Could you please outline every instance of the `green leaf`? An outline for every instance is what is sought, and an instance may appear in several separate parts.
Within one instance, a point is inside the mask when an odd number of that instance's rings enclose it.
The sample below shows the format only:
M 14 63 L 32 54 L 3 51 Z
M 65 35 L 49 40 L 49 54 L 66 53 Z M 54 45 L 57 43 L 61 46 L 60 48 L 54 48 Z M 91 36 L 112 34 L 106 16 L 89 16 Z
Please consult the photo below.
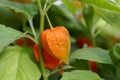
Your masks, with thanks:
M 20 30 L 22 28 L 21 25 L 21 24 L 18 18 L 16 18 L 16 16 L 12 13 L 14 12 L 10 12 L 12 11 L 7 8 L 0 7 L 0 24 L 2 24 L 13 28 L 17 30 Z
M 120 22 L 119 24 L 120 18 L 120 6 L 118 6 L 118 4 L 109 0 L 80 0 L 81 2 L 86 3 L 93 6 L 94 9 L 96 14 L 103 18 L 105 20 L 110 24 L 119 29 L 120 29 Z
M 85 70 L 74 70 L 76 71 L 66 72 L 64 73 L 62 78 L 59 80 L 104 80 L 102 79 L 98 76 L 98 75 L 93 72 Z
M 116 28 L 120 30 L 120 22 L 119 24 L 120 18 L 120 12 L 113 11 L 109 10 L 107 10 L 100 8 L 94 7 L 95 13 L 101 17 L 105 20 L 110 24 Z
M 88 5 L 83 5 L 83 15 L 86 22 L 87 27 L 91 28 L 90 27 L 92 26 L 93 22 L 94 11 L 92 7 Z
M 75 43 L 76 41 L 76 39 L 74 37 L 70 36 L 70 39 L 71 43 Z
M 70 63 L 70 65 L 76 68 L 82 70 L 80 69 L 85 70 L 89 70 L 89 66 L 88 61 L 84 60 L 80 60 L 76 59 L 74 61 L 73 59 Z
M 79 59 L 88 60 L 100 63 L 108 64 L 112 64 L 113 63 L 109 55 L 109 52 L 103 49 L 97 48 L 82 48 L 84 49 L 79 49 L 72 53 L 70 57 L 70 60 L 75 59 Z
M 1 52 L 3 48 L 11 43 L 17 39 L 19 39 L 19 38 L 24 36 L 24 34 L 18 31 L 8 27 L 3 26 L 5 25 L 0 25 L 0 52 Z
M 120 4 L 120 0 L 114 0 L 119 4 Z
M 109 1 L 111 0 L 78 0 L 81 2 L 86 3 L 92 5 L 94 6 L 92 7 L 97 7 L 110 10 L 116 11 L 120 12 L 120 10 L 119 6 L 112 2 Z
M 111 36 L 114 37 L 119 35 L 120 33 L 120 27 L 119 29 L 115 27 L 114 27 L 110 24 L 106 22 L 106 21 L 101 18 L 96 22 L 96 30 L 95 29 L 94 32 L 96 31 L 96 34 L 97 32 L 102 34 L 104 34 L 102 35 L 109 37 L 107 36 Z
M 37 66 L 30 58 L 26 50 L 22 48 L 17 46 L 15 46 L 9 47 L 11 46 L 5 48 L 5 49 L 0 56 L 0 80 L 39 80 L 39 79 L 41 75 L 39 70 Z
M 1 7 L 5 7 L 13 10 L 17 13 L 21 13 L 29 19 L 32 19 L 34 16 L 35 15 L 37 14 L 38 10 L 37 6 L 32 4 L 16 3 L 18 2 L 5 1 L 1 0 L 0 1 L 0 5 Z

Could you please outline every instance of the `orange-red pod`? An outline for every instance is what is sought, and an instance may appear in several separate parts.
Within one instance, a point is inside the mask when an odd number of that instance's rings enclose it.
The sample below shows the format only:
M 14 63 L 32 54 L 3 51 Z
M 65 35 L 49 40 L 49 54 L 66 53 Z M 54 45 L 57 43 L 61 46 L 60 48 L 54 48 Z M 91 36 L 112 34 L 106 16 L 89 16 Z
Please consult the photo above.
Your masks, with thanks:
M 15 41 L 16 44 L 20 46 L 23 46 L 24 44 L 24 38 L 23 37 Z
M 96 62 L 92 61 L 88 61 L 89 65 L 90 65 L 90 69 L 94 72 L 97 73 L 98 71 L 97 67 Z M 90 46 L 87 47 L 92 48 L 94 47 L 90 45 Z
M 96 62 L 92 61 L 89 61 L 89 64 L 92 71 L 97 73 L 98 71 L 97 67 Z
M 34 55 L 37 61 L 40 62 L 40 56 L 38 52 L 38 46 L 36 45 L 34 45 Z
M 84 44 L 87 44 L 89 48 L 93 48 L 92 43 L 90 40 L 90 39 L 82 37 L 78 37 L 80 38 L 77 38 L 77 42 L 76 42 L 78 47 L 81 48 L 83 48 Z M 90 68 L 92 71 L 97 73 L 98 71 L 97 67 L 96 62 L 92 61 L 88 61 L 88 62 L 90 66 Z
M 20 46 L 24 46 L 25 45 L 31 47 L 33 47 L 35 44 L 31 39 L 22 37 L 22 38 L 19 39 L 15 41 L 16 44 Z
M 53 70 L 63 62 L 58 59 L 52 56 L 43 48 L 42 47 L 42 52 L 44 61 L 45 67 L 51 70 Z M 38 48 L 37 45 L 34 45 L 34 54 L 37 61 L 40 62 L 40 56 L 38 52 Z
M 51 55 L 62 61 L 67 64 L 69 60 L 68 57 L 69 59 L 70 45 L 70 37 L 69 33 L 66 28 L 62 26 L 57 26 L 59 27 L 56 27 L 52 29 L 48 29 L 42 32 L 41 35 L 42 46 L 46 49 L 46 51 L 50 53 L 50 55 Z
M 87 44 L 88 46 L 92 46 L 92 41 L 91 43 L 90 39 L 82 37 L 78 37 L 76 42 L 78 47 L 81 48 L 83 48 L 84 44 Z

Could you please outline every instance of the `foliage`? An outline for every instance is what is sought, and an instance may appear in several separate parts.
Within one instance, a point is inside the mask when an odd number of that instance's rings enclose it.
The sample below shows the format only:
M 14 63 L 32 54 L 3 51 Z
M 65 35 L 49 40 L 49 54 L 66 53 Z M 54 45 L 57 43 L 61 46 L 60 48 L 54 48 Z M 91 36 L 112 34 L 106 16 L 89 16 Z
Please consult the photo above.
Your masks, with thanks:
M 120 57 L 119 53 L 120 47 L 119 41 L 120 43 L 120 0 L 29 0 L 31 1 L 23 0 L 0 0 L 0 57 L 0 80 L 119 80 L 120 78 Z M 61 60 L 60 56 L 69 58 L 69 63 L 66 64 L 62 62 L 58 65 L 53 65 L 57 68 L 53 69 L 48 69 L 44 62 L 48 63 L 47 65 L 54 64 L 50 58 L 47 62 L 43 60 L 47 59 L 49 58 L 42 56 L 43 52 L 49 54 L 53 57 L 57 54 L 57 59 Z M 49 30 L 53 31 L 53 28 L 57 26 L 63 26 L 67 29 L 70 34 L 70 39 L 64 33 L 64 29 L 61 34 L 55 34 L 55 30 L 52 36 L 51 35 L 49 40 L 47 35 L 43 35 L 44 43 L 40 37 L 44 30 L 50 28 Z M 64 54 L 70 47 L 69 40 L 71 40 L 71 48 L 69 56 L 65 56 Z M 40 60 L 36 60 L 36 56 L 34 55 L 34 51 L 38 51 L 36 53 L 40 58 Z M 38 50 L 34 50 L 34 45 L 38 46 Z M 42 48 L 44 46 L 47 52 L 44 52 Z M 60 37 L 58 36 L 62 36 L 60 40 L 56 40 Z M 61 42 L 65 39 L 68 42 Z M 51 34 L 48 30 L 46 34 Z M 32 42 L 31 46 L 27 45 Z M 58 53 L 58 49 L 62 53 Z M 50 42 L 53 41 L 54 45 Z M 17 43 L 18 39 L 20 43 Z M 97 70 L 95 72 L 93 68 Z M 54 50 L 54 54 L 52 53 Z
M 31 60 L 30 55 L 31 54 L 28 50 L 30 49 L 24 48 L 24 49 L 18 46 L 10 46 L 6 48 L 5 48 L 3 52 L 1 53 L 0 60 L 0 66 L 1 64 L 0 68 L 1 72 L 0 75 L 0 79 L 3 80 L 8 80 L 12 79 L 13 80 L 20 80 L 18 79 L 27 80 L 25 79 L 33 80 L 33 79 L 37 80 L 39 79 L 41 74 L 40 75 L 39 69 L 35 63 Z M 32 72 L 30 71 L 33 70 Z M 30 54 L 27 54 L 28 53 Z
M 75 71 L 67 72 L 63 74 L 63 78 L 61 80 L 84 80 L 82 79 L 89 80 L 104 80 L 102 79 L 96 74 L 90 71 L 80 70 L 82 71 L 77 70 L 79 71 L 76 70 Z M 82 76 L 81 77 L 81 75 L 82 75 Z M 77 79 L 76 78 L 77 76 Z

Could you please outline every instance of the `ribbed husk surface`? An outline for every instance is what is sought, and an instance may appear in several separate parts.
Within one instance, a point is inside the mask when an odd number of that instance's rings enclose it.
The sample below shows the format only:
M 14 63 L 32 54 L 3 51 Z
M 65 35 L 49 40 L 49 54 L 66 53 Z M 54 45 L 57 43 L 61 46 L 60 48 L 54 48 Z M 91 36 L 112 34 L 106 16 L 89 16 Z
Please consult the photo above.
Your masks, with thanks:
M 42 45 L 47 52 L 49 52 L 49 54 L 53 56 L 67 64 L 68 64 L 69 59 L 67 58 L 69 58 L 70 46 L 71 48 L 70 43 L 70 37 L 69 33 L 65 27 L 63 26 L 58 26 L 52 29 L 48 29 L 46 30 L 41 33 L 41 37 Z

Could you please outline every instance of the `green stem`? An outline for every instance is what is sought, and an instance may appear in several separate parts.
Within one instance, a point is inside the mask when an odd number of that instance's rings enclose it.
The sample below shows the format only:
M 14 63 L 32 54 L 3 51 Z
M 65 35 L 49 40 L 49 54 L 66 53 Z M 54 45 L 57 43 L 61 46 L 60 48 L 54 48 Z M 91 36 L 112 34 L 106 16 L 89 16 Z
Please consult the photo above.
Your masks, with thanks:
M 53 2 L 52 2 L 47 6 L 49 0 L 47 0 L 43 8 L 42 7 L 41 0 L 37 0 L 38 6 L 39 6 L 40 16 L 40 36 L 41 34 L 42 33 L 44 29 L 44 25 L 45 15 L 51 6 L 52 6 Z M 48 78 L 44 64 L 44 62 L 42 54 L 42 50 L 41 39 L 37 40 L 40 42 L 37 44 L 39 48 L 38 48 L 40 56 L 40 65 L 41 73 L 43 77 L 43 80 L 48 80 Z M 49 20 L 48 20 L 49 22 L 51 21 Z M 50 24 L 52 25 L 51 22 Z M 54 1 L 55 0 L 53 0 L 53 1 Z
M 43 8 L 43 12 L 46 8 L 49 0 L 46 0 L 46 2 Z
M 30 20 L 28 20 L 32 31 L 35 39 L 36 41 L 37 42 L 38 42 L 36 34 L 34 27 L 32 20 L 28 19 Z
M 96 47 L 96 39 L 94 35 L 92 33 L 92 27 L 91 29 L 92 24 L 91 23 L 93 22 L 90 21 L 86 23 L 88 24 L 87 25 L 90 36 L 90 38 L 92 42 L 93 47 Z
M 43 14 L 41 14 L 40 23 L 40 35 L 44 29 L 44 25 L 45 15 Z
M 49 1 L 51 2 L 46 8 L 44 11 L 44 13 L 48 13 L 47 12 L 53 4 L 55 2 L 53 1 L 57 1 L 55 0 L 51 1 L 53 2 Z
M 42 6 L 41 1 L 42 0 L 37 0 L 38 5 L 40 13 L 40 15 L 43 14 Z
M 53 29 L 53 27 L 47 14 L 46 12 L 46 17 L 50 26 L 51 29 Z
M 41 72 L 43 76 L 43 80 L 48 80 L 48 79 L 45 67 L 43 58 L 42 51 L 41 39 L 38 40 L 40 41 L 38 45 L 39 49 L 40 58 L 40 62 Z M 40 34 L 43 32 L 44 28 L 44 15 L 41 15 L 41 19 L 40 28 Z
M 92 42 L 93 47 L 96 47 L 96 40 L 95 36 L 92 35 L 91 29 L 89 29 L 90 38 Z
M 44 61 L 42 53 L 42 48 L 41 44 L 38 44 L 38 48 L 40 56 L 40 67 L 41 73 L 43 77 L 43 80 L 48 80 L 48 78 L 44 64 Z M 40 40 L 40 42 L 41 42 L 41 41 Z
M 42 54 L 42 50 L 41 39 L 37 40 L 40 42 L 36 45 L 38 45 L 38 49 L 40 56 L 40 67 L 41 73 L 43 77 L 43 80 L 48 80 L 48 79 L 46 71 L 44 64 L 43 55 Z M 44 29 L 44 20 L 45 16 L 43 10 L 42 9 L 41 0 L 37 0 L 39 8 L 40 14 L 40 36 L 43 31 Z
M 96 47 L 96 39 L 94 35 L 93 37 L 91 33 L 91 38 L 93 46 L 94 47 Z
M 90 36 L 92 43 L 93 47 L 96 47 L 96 36 L 93 34 L 92 29 L 93 31 L 93 27 L 91 27 L 90 29 L 89 27 Z

